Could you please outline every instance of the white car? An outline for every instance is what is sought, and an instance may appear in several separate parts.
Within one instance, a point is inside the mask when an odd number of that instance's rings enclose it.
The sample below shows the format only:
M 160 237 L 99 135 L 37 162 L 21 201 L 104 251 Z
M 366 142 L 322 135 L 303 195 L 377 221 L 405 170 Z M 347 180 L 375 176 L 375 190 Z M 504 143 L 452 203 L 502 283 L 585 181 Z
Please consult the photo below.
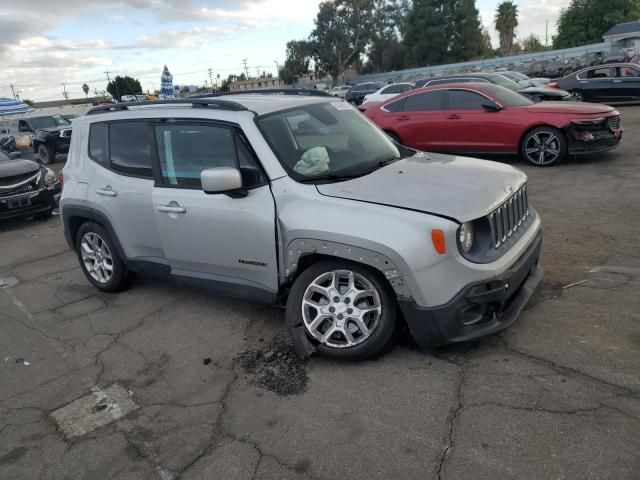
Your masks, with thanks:
M 548 87 L 551 80 L 548 78 L 531 78 L 519 72 L 509 71 L 499 71 L 495 72 L 503 76 L 518 83 L 524 87 Z
M 364 97 L 363 103 L 374 102 L 381 102 L 394 97 L 398 95 L 414 88 L 414 84 L 410 83 L 396 83 L 392 84 L 386 85 L 375 92 Z
M 350 90 L 351 86 L 342 85 L 344 86 L 336 86 L 332 88 L 329 92 L 329 94 L 336 97 L 343 98 L 348 90 Z

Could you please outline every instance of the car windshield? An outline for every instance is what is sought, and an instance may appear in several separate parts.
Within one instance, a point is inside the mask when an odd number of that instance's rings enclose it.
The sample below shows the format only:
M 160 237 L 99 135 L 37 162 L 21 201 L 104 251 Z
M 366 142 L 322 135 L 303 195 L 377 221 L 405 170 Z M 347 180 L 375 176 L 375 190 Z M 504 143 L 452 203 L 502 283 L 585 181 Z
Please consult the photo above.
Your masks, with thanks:
M 262 116 L 257 122 L 269 143 L 286 170 L 295 178 L 301 181 L 322 179 L 331 180 L 361 176 L 371 172 L 394 160 L 401 158 L 402 153 L 388 137 L 368 120 L 356 109 L 344 102 L 326 102 L 302 106 L 292 109 Z
M 495 84 L 500 85 L 509 89 L 513 91 L 518 91 L 522 89 L 522 86 L 512 80 L 500 75 L 495 74 L 487 78 L 490 82 Z
M 38 117 L 34 117 L 30 119 L 32 124 L 35 129 L 54 128 L 56 127 L 70 125 L 69 121 L 60 115 L 51 115 L 53 116 Z
M 520 107 L 533 105 L 533 102 L 519 93 L 513 91 L 495 84 L 489 84 L 484 87 L 488 93 L 504 106 L 511 107 Z

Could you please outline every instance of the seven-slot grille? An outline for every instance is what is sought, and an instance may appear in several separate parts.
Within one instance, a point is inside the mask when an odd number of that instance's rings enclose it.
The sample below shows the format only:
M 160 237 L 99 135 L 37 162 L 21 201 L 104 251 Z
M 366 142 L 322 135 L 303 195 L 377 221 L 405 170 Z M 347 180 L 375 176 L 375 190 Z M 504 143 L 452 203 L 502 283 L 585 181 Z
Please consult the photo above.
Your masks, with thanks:
M 614 131 L 619 129 L 621 123 L 619 114 L 615 116 L 611 117 L 608 119 L 610 129 Z
M 491 228 L 493 244 L 496 249 L 500 248 L 526 221 L 529 214 L 528 198 L 526 184 L 511 197 L 499 207 L 491 213 L 488 217 Z

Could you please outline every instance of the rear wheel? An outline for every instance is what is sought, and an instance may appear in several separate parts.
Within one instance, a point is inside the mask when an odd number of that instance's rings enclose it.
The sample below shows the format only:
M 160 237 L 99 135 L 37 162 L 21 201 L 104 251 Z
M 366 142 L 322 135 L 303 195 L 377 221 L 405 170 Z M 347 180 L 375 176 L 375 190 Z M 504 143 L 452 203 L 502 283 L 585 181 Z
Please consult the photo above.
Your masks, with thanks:
M 295 281 L 288 297 L 286 315 L 288 328 L 291 335 L 304 334 L 316 347 L 319 353 L 335 358 L 357 360 L 378 356 L 388 350 L 395 338 L 397 311 L 394 293 L 379 272 L 362 265 L 345 261 L 324 261 L 311 266 L 300 275 Z
M 524 159 L 535 165 L 540 167 L 553 165 L 564 159 L 567 150 L 566 141 L 562 132 L 554 127 L 544 126 L 535 129 L 527 133 L 523 139 L 521 145 L 521 154 Z
M 106 230 L 99 224 L 92 222 L 86 222 L 79 229 L 76 239 L 76 249 L 81 268 L 88 280 L 98 289 L 105 292 L 116 292 L 128 288 L 135 277 L 134 273 L 127 268 L 118 253 L 112 240 Z
M 571 100 L 576 102 L 580 102 L 584 101 L 584 98 L 582 92 L 575 90 L 571 91 L 570 92 Z
M 38 155 L 41 163 L 45 165 L 52 164 L 55 160 L 55 150 L 53 146 L 48 145 L 44 144 L 40 144 L 38 147 Z

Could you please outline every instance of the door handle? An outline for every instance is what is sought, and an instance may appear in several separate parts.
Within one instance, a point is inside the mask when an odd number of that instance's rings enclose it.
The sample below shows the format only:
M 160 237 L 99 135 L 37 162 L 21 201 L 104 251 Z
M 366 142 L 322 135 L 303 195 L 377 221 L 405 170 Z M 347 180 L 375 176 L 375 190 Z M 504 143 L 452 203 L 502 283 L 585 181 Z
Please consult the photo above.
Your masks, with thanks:
M 448 119 L 456 120 L 462 118 L 458 115 L 456 114 L 452 114 L 447 116 Z
M 181 206 L 175 202 L 171 202 L 170 204 L 166 205 L 161 205 L 157 207 L 158 212 L 171 213 L 186 213 L 186 208 Z
M 613 83 L 622 83 L 622 80 L 613 80 Z
M 408 116 L 403 116 L 405 115 L 398 117 L 397 120 L 400 121 L 406 121 L 410 120 L 410 117 Z
M 108 185 L 103 188 L 97 188 L 96 190 L 96 194 L 103 196 L 115 197 L 117 196 L 117 192 L 113 190 L 111 186 L 109 185 Z

